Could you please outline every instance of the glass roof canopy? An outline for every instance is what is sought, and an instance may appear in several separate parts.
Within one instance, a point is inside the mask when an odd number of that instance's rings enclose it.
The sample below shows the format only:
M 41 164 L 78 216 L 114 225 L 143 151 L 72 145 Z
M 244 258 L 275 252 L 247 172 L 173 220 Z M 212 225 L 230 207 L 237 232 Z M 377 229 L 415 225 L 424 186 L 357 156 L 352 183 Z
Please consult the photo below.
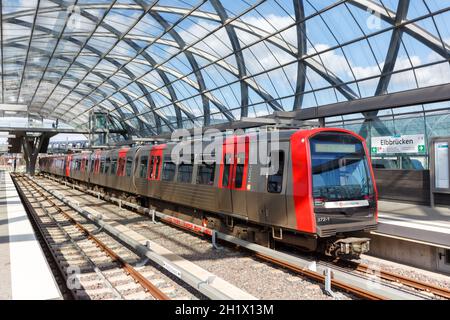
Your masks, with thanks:
M 50 119 L 58 119 L 76 127 L 87 127 L 90 110 L 105 110 L 136 135 L 146 136 L 181 128 L 208 125 L 268 114 L 280 110 L 290 111 L 436 85 L 450 83 L 450 2 L 438 0 L 319 0 L 208 0 L 133 0 L 110 1 L 92 0 L 1 0 L 1 68 L 2 104 L 28 104 L 29 113 Z

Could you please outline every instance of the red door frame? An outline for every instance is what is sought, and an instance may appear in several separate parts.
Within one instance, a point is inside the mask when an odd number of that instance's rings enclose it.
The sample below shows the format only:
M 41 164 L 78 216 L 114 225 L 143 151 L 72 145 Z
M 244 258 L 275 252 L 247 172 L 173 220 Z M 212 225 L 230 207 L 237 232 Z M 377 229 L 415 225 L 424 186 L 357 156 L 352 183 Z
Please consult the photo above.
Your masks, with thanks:
M 126 156 L 129 150 L 129 148 L 123 148 L 119 150 L 118 164 L 117 167 L 117 176 L 125 176 L 126 168 Z M 124 167 L 120 168 L 119 162 L 120 164 L 120 160 L 123 160 L 123 166 Z M 122 169 L 120 173 L 119 169 Z
M 71 172 L 70 168 L 72 160 L 72 155 L 68 155 L 66 159 L 66 166 L 65 171 L 66 177 L 70 177 L 70 170 Z
M 248 167 L 249 163 L 249 136 L 234 136 L 225 139 L 222 149 L 222 156 L 220 165 L 219 188 L 225 189 L 240 190 L 246 190 L 247 188 Z M 238 163 L 240 153 L 245 153 L 244 163 L 244 167 L 241 187 L 237 188 L 235 187 L 235 183 L 237 167 L 240 163 Z M 224 186 L 223 183 L 223 175 L 225 168 L 225 157 L 227 154 L 230 158 L 230 171 L 228 179 L 228 185 Z
M 165 150 L 167 146 L 166 144 L 161 144 L 163 145 L 157 145 L 152 148 L 149 155 L 150 156 L 149 160 L 150 165 L 151 164 L 151 159 L 153 156 L 155 160 L 152 168 L 149 166 L 147 174 L 147 179 L 150 180 L 161 180 L 162 165 L 163 159 L 164 150 Z M 150 175 L 150 170 L 151 168 L 153 173 L 152 177 L 148 176 Z M 156 170 L 157 167 L 158 168 L 158 172 L 155 176 Z M 158 162 L 159 159 L 159 164 Z
M 100 167 L 101 155 L 101 151 L 96 151 L 94 157 L 94 174 L 99 174 Z

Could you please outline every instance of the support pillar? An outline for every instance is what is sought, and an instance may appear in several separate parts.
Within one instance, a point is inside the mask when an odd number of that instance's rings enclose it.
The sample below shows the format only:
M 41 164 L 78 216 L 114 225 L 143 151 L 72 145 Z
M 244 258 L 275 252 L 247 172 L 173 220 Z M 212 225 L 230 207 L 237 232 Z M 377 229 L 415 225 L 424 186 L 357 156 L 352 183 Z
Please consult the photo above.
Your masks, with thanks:
M 51 135 L 43 134 L 39 136 L 22 136 L 22 142 L 24 157 L 26 164 L 26 173 L 34 176 L 35 172 L 36 164 L 39 153 L 40 152 L 45 141 L 49 139 Z

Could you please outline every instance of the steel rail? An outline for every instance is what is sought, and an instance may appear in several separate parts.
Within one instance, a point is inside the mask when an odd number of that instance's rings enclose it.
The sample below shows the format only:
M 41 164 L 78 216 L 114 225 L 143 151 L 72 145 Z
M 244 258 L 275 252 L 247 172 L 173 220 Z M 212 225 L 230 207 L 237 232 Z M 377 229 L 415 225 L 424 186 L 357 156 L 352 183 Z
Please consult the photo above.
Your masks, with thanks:
M 66 237 L 68 239 L 66 243 L 68 242 L 77 249 L 80 254 L 92 267 L 97 276 L 103 281 L 107 287 L 111 289 L 112 293 L 117 297 L 123 299 L 124 297 L 112 284 L 106 277 L 102 271 L 98 267 L 94 261 L 87 255 L 71 236 L 42 203 L 42 202 L 38 200 L 38 197 L 33 194 L 31 196 L 34 201 L 38 202 L 38 206 L 44 211 L 46 215 L 52 222 Z M 26 203 L 32 215 L 36 215 L 36 212 L 33 206 L 29 201 L 27 195 L 26 197 L 26 192 L 30 193 L 31 187 L 29 183 L 25 182 L 21 176 L 18 180 L 26 187 L 28 186 L 25 193 L 16 181 L 15 185 L 22 197 L 23 196 Z M 60 259 L 55 255 L 58 267 L 63 274 L 67 274 L 67 276 L 64 276 L 67 282 L 69 274 L 66 273 L 61 264 L 59 263 Z M 45 236 L 46 242 L 53 252 L 53 246 L 61 246 L 55 242 L 52 245 Z M 75 300 L 78 297 L 75 294 L 74 290 L 70 289 L 69 290 Z M 44 236 L 44 231 L 44 230 L 39 224 L 39 229 Z M 45 230 L 45 232 L 49 234 L 49 230 Z
M 62 266 L 58 262 L 58 258 L 53 248 L 45 235 L 44 230 L 42 226 L 39 222 L 39 218 L 35 213 L 33 208 L 31 204 L 26 196 L 19 186 L 15 178 L 11 175 L 13 177 L 12 180 L 15 187 L 18 192 L 19 196 L 23 203 L 29 216 L 31 217 L 32 224 L 35 230 L 39 232 L 43 242 L 50 253 L 52 257 L 53 261 L 57 267 L 60 275 L 63 279 L 67 279 L 65 271 Z M 75 295 L 72 291 L 68 289 L 67 291 L 72 299 L 75 299 Z
M 46 195 L 42 192 L 40 187 L 33 180 L 26 176 L 22 176 L 28 181 L 30 186 L 43 197 L 45 198 L 47 202 L 51 204 L 57 211 L 65 217 L 73 224 L 90 240 L 96 243 L 98 247 L 108 255 L 112 260 L 112 261 L 117 263 L 138 283 L 157 300 L 170 300 L 170 298 L 157 287 L 147 279 L 132 266 L 129 264 L 119 256 L 103 242 L 95 236 L 69 214 L 63 210 L 62 210 L 60 205 L 57 205 L 54 201 L 50 199 L 50 196 Z
M 215 233 L 217 238 L 226 242 L 234 244 L 247 250 L 254 253 L 258 257 L 314 279 L 320 282 L 324 282 L 324 276 L 319 272 L 309 270 L 307 266 L 310 261 L 268 248 L 225 234 L 215 231 L 206 227 L 201 226 L 155 211 L 154 214 L 162 221 L 182 229 L 199 234 L 210 236 Z M 372 291 L 364 289 L 365 285 L 372 280 L 368 279 L 362 279 L 354 275 L 347 274 L 339 270 L 333 270 L 335 274 L 335 278 L 331 282 L 332 286 L 351 293 L 361 298 L 375 300 L 400 299 L 421 299 L 420 296 L 397 289 L 392 288 L 378 284 L 383 288 L 371 288 Z M 146 215 L 150 215 L 150 209 L 112 197 L 100 194 L 100 193 L 85 189 L 77 185 L 64 181 L 65 186 L 71 186 L 81 191 L 120 205 L 135 209 L 140 213 Z M 44 176 L 61 184 L 61 180 L 45 174 Z M 361 281 L 369 281 L 365 284 Z M 358 285 L 352 283 L 358 281 Z
M 79 213 L 85 218 L 92 221 L 99 226 L 104 228 L 107 232 L 113 235 L 129 246 L 138 254 L 153 261 L 164 268 L 173 267 L 181 272 L 176 276 L 187 284 L 211 299 L 218 300 L 255 300 L 255 297 L 219 278 L 211 282 L 205 276 L 206 270 L 202 269 L 202 272 L 193 271 L 189 269 L 189 266 L 178 264 L 175 267 L 173 262 L 167 257 L 152 250 L 113 226 L 103 221 L 103 215 L 98 213 L 94 214 L 76 205 L 61 194 L 47 189 L 47 192 Z M 196 226 L 199 232 L 204 232 L 206 228 L 200 226 Z M 187 222 L 183 223 L 186 227 L 195 226 L 191 223 Z M 134 204 L 123 202 L 124 205 L 132 206 Z M 41 189 L 46 187 L 35 182 Z M 149 209 L 141 207 L 148 213 Z M 80 187 L 72 185 L 74 189 Z M 92 193 L 96 196 L 98 194 Z M 155 214 L 159 214 L 157 211 Z M 166 216 L 172 218 L 174 217 Z
M 325 276 L 320 274 L 316 272 L 311 271 L 308 269 L 300 268 L 298 265 L 263 254 L 259 253 L 255 253 L 255 256 L 263 260 L 267 261 L 285 268 L 296 273 L 302 274 L 310 278 L 323 283 L 325 282 Z M 349 293 L 357 295 L 359 297 L 370 300 L 387 300 L 386 297 L 361 288 L 350 285 L 342 281 L 334 279 L 331 279 L 331 285 L 335 287 L 345 291 Z
M 442 298 L 450 299 L 450 290 L 431 284 L 418 280 L 410 278 L 397 274 L 388 271 L 380 270 L 379 276 L 383 279 L 386 280 L 402 284 L 406 286 L 411 287 L 415 289 L 424 291 L 429 292 L 437 296 L 444 297 Z M 360 264 L 350 261 L 346 261 L 346 263 L 349 263 L 355 266 L 356 270 L 366 273 L 372 269 L 366 264 Z

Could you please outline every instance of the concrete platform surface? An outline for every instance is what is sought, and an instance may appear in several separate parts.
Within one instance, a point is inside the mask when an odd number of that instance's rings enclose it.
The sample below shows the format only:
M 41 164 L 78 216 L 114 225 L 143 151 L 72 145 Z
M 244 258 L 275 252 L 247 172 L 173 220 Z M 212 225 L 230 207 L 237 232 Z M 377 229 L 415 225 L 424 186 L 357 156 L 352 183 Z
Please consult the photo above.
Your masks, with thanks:
M 437 207 L 433 208 L 419 205 L 389 201 L 379 201 L 379 221 L 378 230 L 372 233 L 382 235 L 408 239 L 414 241 L 421 242 L 439 247 L 450 248 L 450 208 L 444 207 Z
M 0 300 L 38 300 L 61 299 L 61 294 L 42 250 L 37 240 L 31 224 L 10 176 L 7 172 L 0 170 Z

